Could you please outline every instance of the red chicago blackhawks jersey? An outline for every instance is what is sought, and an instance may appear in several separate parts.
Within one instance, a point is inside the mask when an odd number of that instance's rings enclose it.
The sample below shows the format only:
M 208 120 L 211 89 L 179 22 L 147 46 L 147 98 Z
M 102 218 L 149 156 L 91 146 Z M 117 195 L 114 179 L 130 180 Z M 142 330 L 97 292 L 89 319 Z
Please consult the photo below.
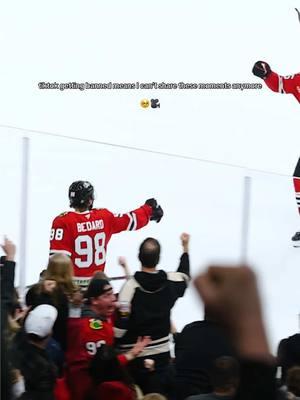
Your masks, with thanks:
M 78 318 L 69 318 L 67 329 L 67 350 L 65 355 L 66 363 L 66 376 L 70 391 L 72 400 L 85 400 L 92 391 L 95 390 L 89 372 L 89 368 L 90 362 L 96 353 L 98 348 L 105 344 L 110 345 L 114 345 L 114 337 L 113 326 L 111 320 L 101 320 L 92 312 L 85 311 L 82 317 Z M 119 355 L 118 358 L 121 365 L 126 365 L 128 361 L 125 355 Z
M 98 348 L 103 344 L 113 345 L 114 341 L 114 336 L 113 327 L 110 319 L 103 321 L 92 316 L 88 317 L 74 318 L 68 318 L 68 330 L 67 343 L 68 343 L 66 355 L 66 361 L 69 367 L 75 365 L 88 365 L 89 362 L 96 353 Z
M 74 277 L 77 282 L 84 285 L 84 281 L 93 276 L 96 271 L 103 271 L 105 266 L 107 245 L 112 235 L 113 234 L 128 230 L 136 230 L 142 228 L 149 222 L 152 211 L 152 207 L 144 205 L 139 208 L 126 214 L 119 214 L 115 215 L 106 209 L 96 209 L 88 210 L 82 213 L 73 211 L 63 213 L 54 219 L 52 226 L 50 240 L 50 254 L 61 252 L 70 256 L 74 266 Z
M 69 318 L 67 328 L 67 344 L 66 361 L 69 368 L 72 366 L 88 366 L 89 362 L 97 352 L 97 350 L 101 345 L 106 344 L 112 346 L 114 343 L 114 331 L 111 319 L 104 320 L 97 318 L 91 311 L 90 315 L 83 316 L 79 318 Z M 118 357 L 121 364 L 127 364 L 127 359 L 123 354 Z
M 282 93 L 293 94 L 300 103 L 300 73 L 298 74 L 283 77 L 274 72 L 271 72 L 269 76 L 264 80 L 266 84 L 272 91 Z

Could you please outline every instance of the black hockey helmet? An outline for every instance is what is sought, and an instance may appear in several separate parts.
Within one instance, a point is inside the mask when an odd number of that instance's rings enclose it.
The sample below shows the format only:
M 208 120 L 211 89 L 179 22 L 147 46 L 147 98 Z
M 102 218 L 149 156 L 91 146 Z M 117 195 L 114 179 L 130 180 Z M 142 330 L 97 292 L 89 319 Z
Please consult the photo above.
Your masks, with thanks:
M 90 182 L 86 181 L 75 181 L 70 185 L 69 189 L 69 193 L 70 207 L 84 207 L 84 206 L 88 207 L 89 205 L 89 200 L 94 200 L 94 188 L 92 184 Z

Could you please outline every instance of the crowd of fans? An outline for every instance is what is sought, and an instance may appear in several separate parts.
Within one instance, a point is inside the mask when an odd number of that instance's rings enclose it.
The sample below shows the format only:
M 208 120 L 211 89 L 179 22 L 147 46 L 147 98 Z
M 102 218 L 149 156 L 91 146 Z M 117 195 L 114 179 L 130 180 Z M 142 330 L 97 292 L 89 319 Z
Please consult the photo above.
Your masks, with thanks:
M 148 238 L 140 245 L 139 256 L 141 270 L 128 277 L 119 294 L 115 294 L 108 278 L 103 272 L 96 273 L 84 291 L 74 283 L 72 261 L 66 254 L 55 254 L 50 257 L 47 269 L 41 272 L 40 280 L 28 290 L 25 300 L 26 306 L 21 306 L 14 284 L 16 246 L 6 237 L 2 246 L 5 256 L 1 258 L 1 393 L 3 399 L 82 400 L 192 400 L 235 399 L 239 400 L 300 399 L 300 333 L 284 339 L 279 344 L 277 357 L 272 356 L 268 344 L 254 272 L 246 266 L 210 266 L 203 275 L 195 277 L 193 282 L 205 306 L 205 316 L 203 321 L 195 321 L 185 326 L 182 332 L 176 332 L 170 318 L 171 310 L 177 299 L 183 296 L 190 281 L 189 248 L 189 234 L 182 234 L 180 238 L 183 250 L 177 272 L 167 272 L 158 269 L 160 253 L 160 244 L 155 238 Z M 170 340 L 175 342 L 175 355 L 170 354 Z M 123 258 L 119 263 L 128 271 L 127 261 Z
M 4 254 L 0 261 L 1 293 L 1 398 L 5 400 L 267 400 L 300 400 L 300 332 L 280 341 L 276 357 L 271 354 L 264 324 L 255 274 L 248 266 L 210 266 L 206 272 L 194 278 L 193 283 L 204 304 L 205 313 L 203 321 L 195 321 L 185 326 L 180 333 L 175 330 L 176 321 L 171 321 L 171 311 L 177 300 L 184 295 L 190 281 L 189 234 L 181 234 L 182 253 L 177 271 L 166 272 L 157 268 L 160 258 L 160 244 L 155 238 L 148 238 L 141 243 L 138 257 L 142 268 L 131 277 L 125 258 L 120 258 L 119 263 L 123 267 L 126 280 L 119 293 L 115 294 L 108 278 L 104 273 L 106 248 L 111 236 L 122 231 L 140 229 L 151 221 L 160 222 L 164 214 L 161 207 L 153 197 L 140 207 L 128 213 L 115 215 L 106 209 L 93 209 L 94 189 L 88 181 L 75 181 L 69 188 L 70 207 L 74 208 L 74 213 L 62 213 L 53 220 L 50 241 L 50 256 L 47 268 L 41 271 L 39 282 L 30 287 L 25 298 L 25 304 L 20 304 L 18 292 L 14 286 L 16 245 L 6 238 L 1 246 Z M 253 67 L 253 74 L 262 79 L 272 91 L 291 94 L 300 102 L 300 74 L 283 77 L 272 71 L 268 63 L 258 60 Z M 294 173 L 294 185 L 298 210 L 300 214 L 300 157 Z M 300 231 L 292 237 L 293 247 L 300 247 Z M 98 232 L 90 236 L 77 233 Z M 173 355 L 170 350 L 172 341 L 175 349 Z M 96 260 L 91 256 L 94 245 Z M 75 255 L 87 256 L 84 261 Z M 296 9 L 297 14 L 300 22 L 300 12 Z

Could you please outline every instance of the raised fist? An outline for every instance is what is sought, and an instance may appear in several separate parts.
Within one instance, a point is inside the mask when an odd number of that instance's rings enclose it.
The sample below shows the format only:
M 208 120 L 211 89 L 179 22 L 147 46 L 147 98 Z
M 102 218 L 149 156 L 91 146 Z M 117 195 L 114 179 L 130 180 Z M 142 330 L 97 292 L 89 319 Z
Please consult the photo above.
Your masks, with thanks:
M 188 244 L 189 243 L 190 235 L 187 233 L 182 233 L 180 237 L 181 241 L 183 246 Z
M 118 263 L 121 267 L 125 268 L 127 264 L 127 261 L 125 257 L 121 256 L 118 258 Z
M 271 73 L 271 69 L 268 63 L 267 63 L 263 61 L 257 61 L 254 65 L 252 71 L 252 73 L 256 76 L 261 78 L 264 79 Z
M 145 204 L 149 205 L 152 209 L 156 208 L 157 207 L 157 203 L 156 199 L 152 198 L 147 200 L 146 200 Z
M 14 261 L 16 252 L 16 245 L 10 240 L 5 236 L 4 239 L 4 243 L 0 245 L 2 249 L 5 254 L 7 262 L 8 261 Z
M 152 214 L 150 218 L 150 220 L 156 221 L 157 223 L 160 222 L 160 221 L 164 214 L 163 210 L 159 204 L 158 206 L 156 199 L 152 198 L 147 200 L 146 200 L 145 204 L 149 205 L 152 209 Z
M 163 209 L 162 210 L 161 206 L 157 206 L 154 210 L 153 208 L 152 216 L 151 214 L 150 220 L 157 221 L 155 222 L 159 223 L 164 214 Z

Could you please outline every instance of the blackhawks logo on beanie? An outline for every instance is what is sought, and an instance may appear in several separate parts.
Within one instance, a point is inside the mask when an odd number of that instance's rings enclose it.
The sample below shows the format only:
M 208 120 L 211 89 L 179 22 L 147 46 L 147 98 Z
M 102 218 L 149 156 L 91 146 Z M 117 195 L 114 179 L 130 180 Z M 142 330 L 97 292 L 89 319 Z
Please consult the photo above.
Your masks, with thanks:
M 89 325 L 91 329 L 98 330 L 103 328 L 103 324 L 101 320 L 97 319 L 91 319 L 89 320 L 90 324 Z

